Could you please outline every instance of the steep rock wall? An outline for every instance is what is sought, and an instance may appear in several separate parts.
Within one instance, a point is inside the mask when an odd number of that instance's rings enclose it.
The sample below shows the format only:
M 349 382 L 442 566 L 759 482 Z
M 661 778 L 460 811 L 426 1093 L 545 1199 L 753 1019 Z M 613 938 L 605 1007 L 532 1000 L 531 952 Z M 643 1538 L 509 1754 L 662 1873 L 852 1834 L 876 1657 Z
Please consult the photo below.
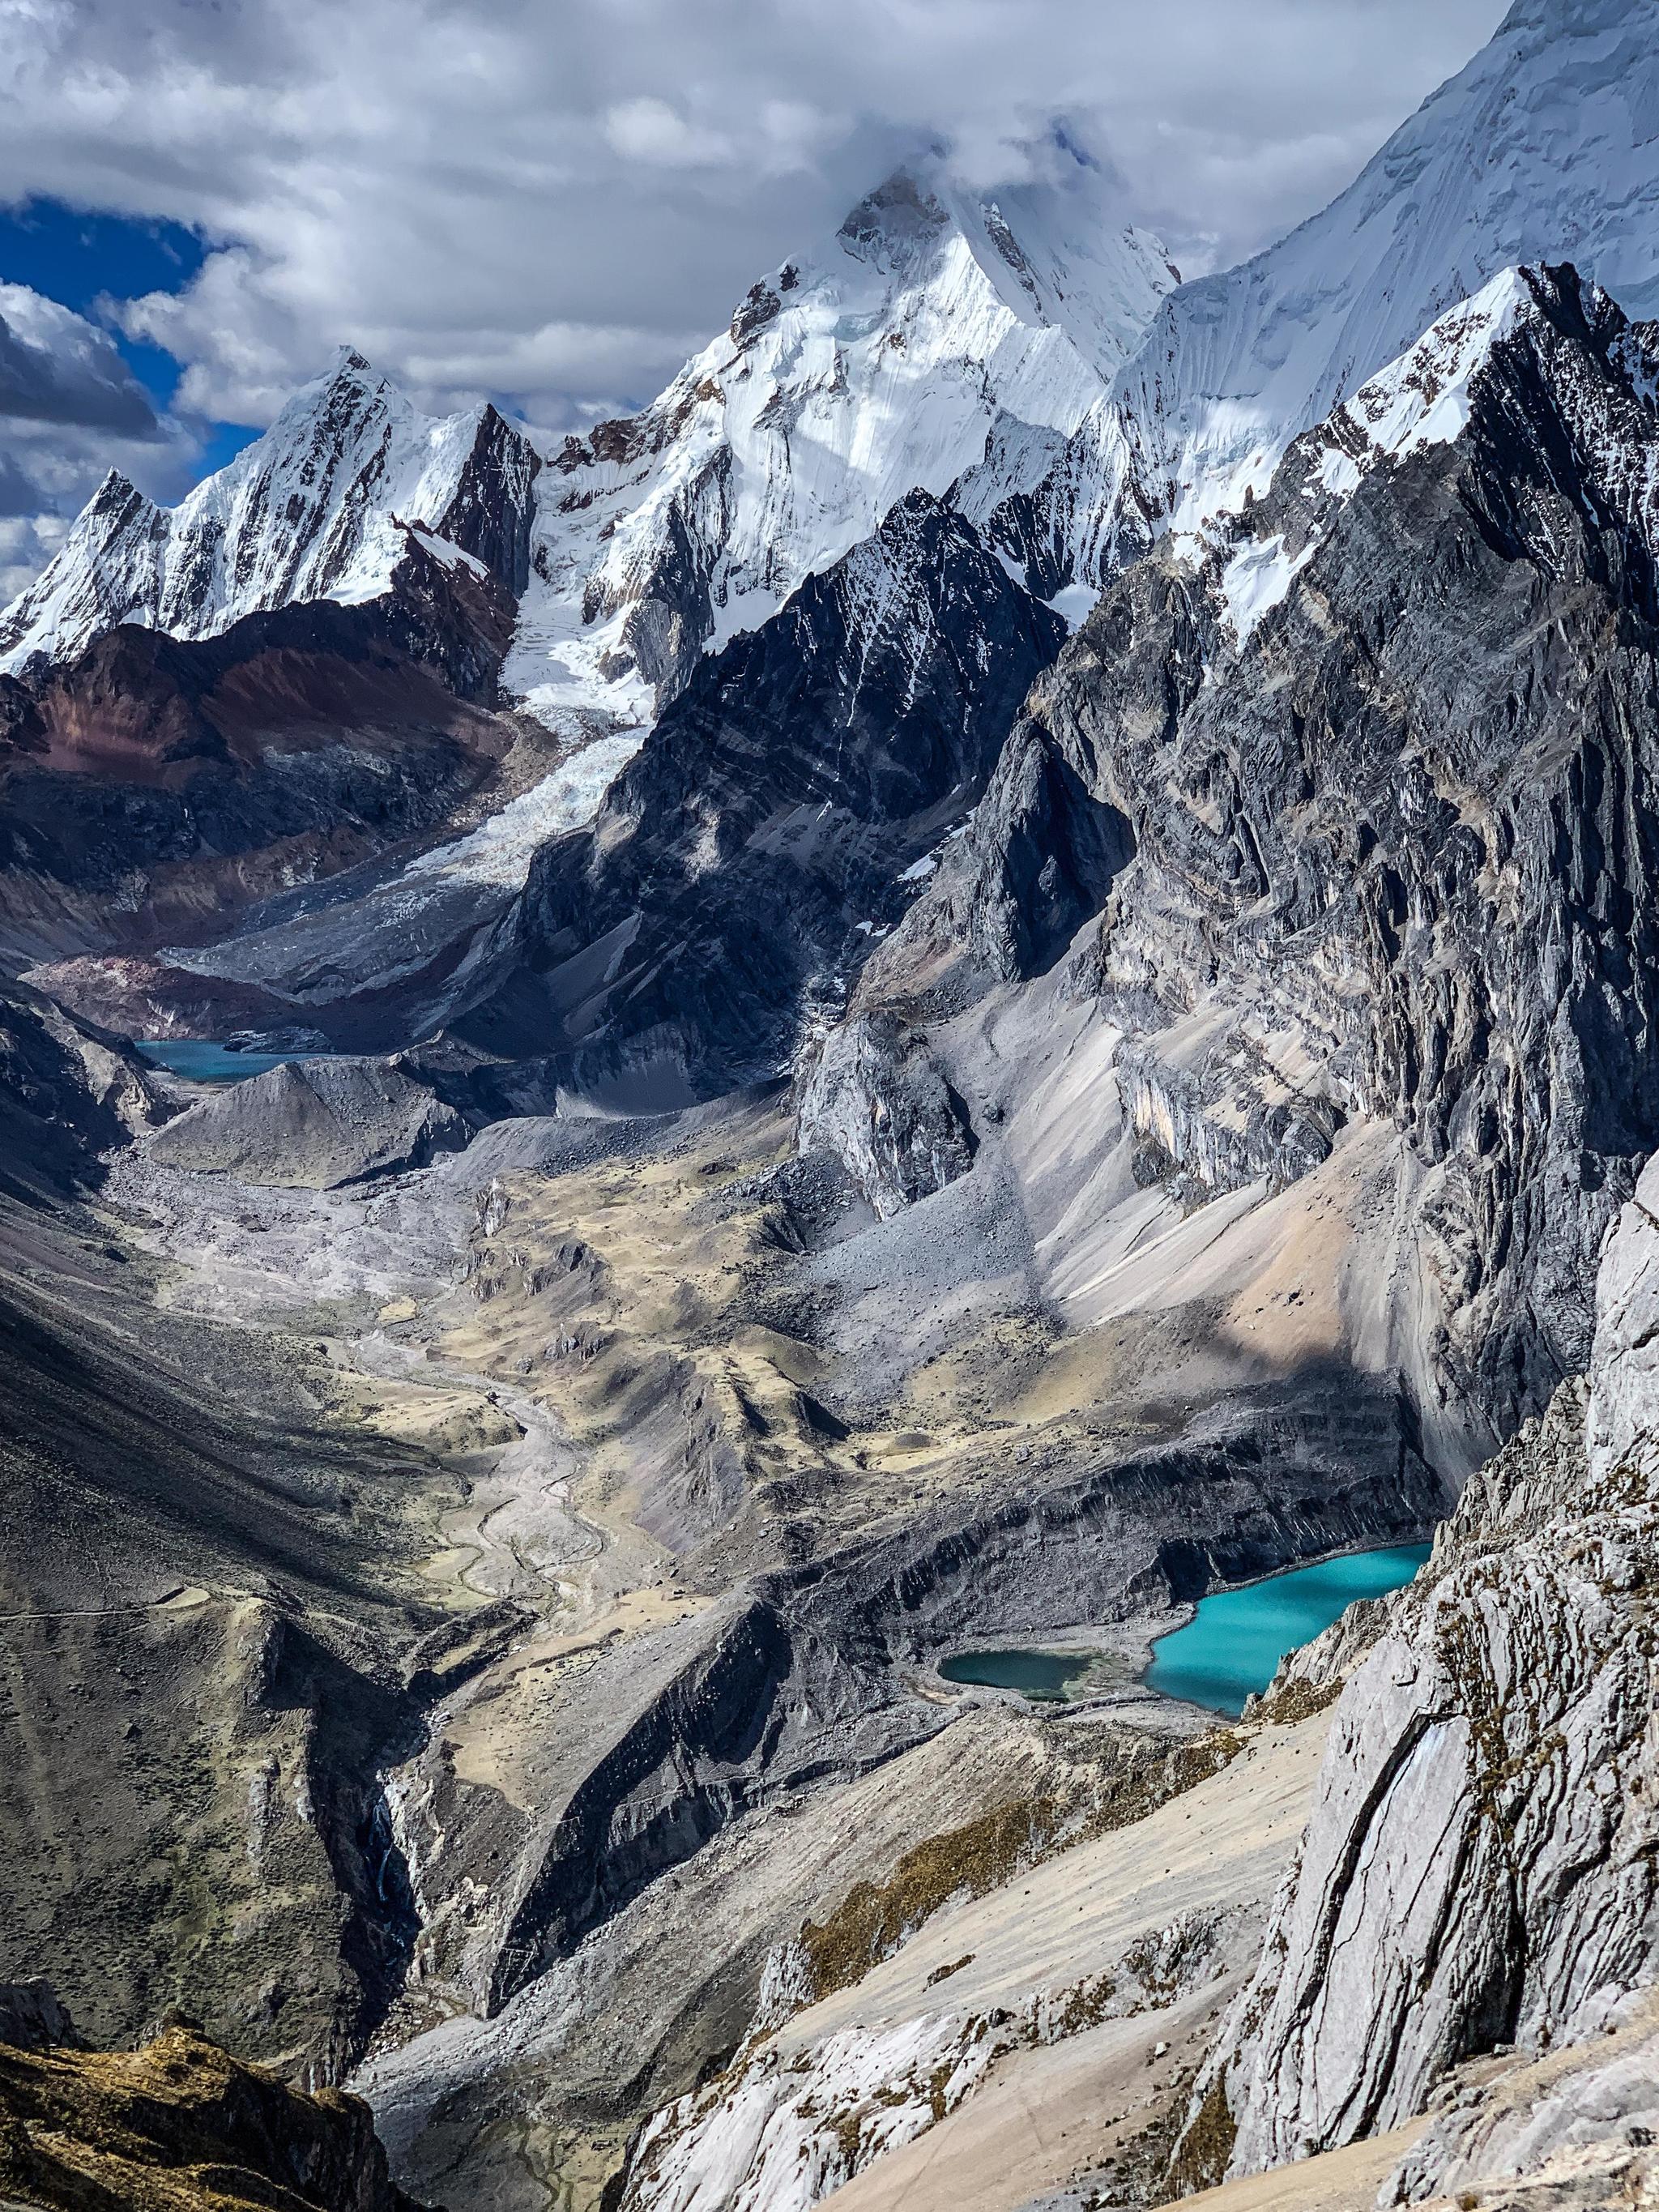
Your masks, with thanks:
M 1233 2172 L 1270 2166 L 1382 2131 L 1422 2109 L 1436 2081 L 1459 2059 L 1506 2044 L 1538 2053 L 1584 2039 L 1619 2019 L 1659 1972 L 1659 1698 L 1650 1611 L 1659 1571 L 1659 1437 L 1647 1426 L 1620 1454 L 1586 1458 L 1585 1435 L 1607 1436 L 1624 1394 L 1625 1346 L 1615 1327 L 1598 1346 L 1589 1385 L 1569 1383 L 1469 1486 L 1419 1580 L 1368 1623 L 1375 1641 L 1339 1702 L 1307 1834 L 1277 1906 L 1260 1972 L 1229 2019 L 1195 2110 L 1225 2104 Z M 1603 1272 L 1615 1284 L 1644 1270 L 1659 1251 L 1659 1233 L 1644 1202 L 1626 1207 Z

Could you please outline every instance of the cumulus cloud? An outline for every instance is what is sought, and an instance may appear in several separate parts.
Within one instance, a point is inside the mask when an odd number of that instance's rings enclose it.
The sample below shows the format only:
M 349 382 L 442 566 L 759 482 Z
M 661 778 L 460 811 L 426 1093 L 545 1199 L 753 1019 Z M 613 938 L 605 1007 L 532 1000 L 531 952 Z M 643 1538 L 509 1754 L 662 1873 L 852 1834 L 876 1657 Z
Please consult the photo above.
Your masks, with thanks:
M 195 446 L 179 427 L 161 422 L 104 329 L 23 284 L 0 283 L 0 605 L 11 599 L 55 550 L 66 515 L 73 515 L 106 469 L 120 466 L 161 498 L 174 498 L 190 481 Z
M 1024 146 L 1060 111 L 1123 178 L 1131 212 L 1161 230 L 1185 268 L 1235 258 L 1323 203 L 1407 111 L 1497 27 L 1502 0 L 14 0 L 0 9 L 0 199 L 34 195 L 195 225 L 216 247 L 190 288 L 127 305 L 125 325 L 180 355 L 186 407 L 258 423 L 342 341 L 352 342 L 436 405 L 488 389 L 551 425 L 650 396 L 762 271 L 822 236 L 884 170 L 917 145 L 943 139 L 978 183 L 1018 174 Z
M 0 605 L 21 589 L 55 550 L 66 516 L 74 514 L 111 465 L 119 466 L 158 496 L 176 497 L 191 479 L 195 444 L 179 424 L 161 421 L 105 329 L 26 286 L 0 283 Z
M 132 376 L 107 334 L 72 311 L 25 286 L 0 283 L 0 422 L 23 421 L 83 427 L 142 438 L 161 434 L 149 396 Z

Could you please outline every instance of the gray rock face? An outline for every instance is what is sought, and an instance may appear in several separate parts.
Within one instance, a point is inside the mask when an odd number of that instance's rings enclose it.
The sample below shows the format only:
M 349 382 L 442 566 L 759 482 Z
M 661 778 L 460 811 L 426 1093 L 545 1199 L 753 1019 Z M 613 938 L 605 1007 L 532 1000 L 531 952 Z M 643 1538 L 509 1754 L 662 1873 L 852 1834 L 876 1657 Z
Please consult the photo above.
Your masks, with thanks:
M 1501 2078 L 1488 2094 L 1470 2087 L 1455 2097 L 1411 2148 L 1394 2179 L 1394 2202 L 1452 2199 L 1475 2212 L 1517 2202 L 1519 2182 L 1528 2192 L 1520 2201 L 1547 2204 L 1568 2212 L 1615 2205 L 1650 2207 L 1659 2195 L 1659 2035 L 1650 1995 L 1613 2034 Z
M 1167 547 L 1121 575 L 1034 694 L 974 820 L 919 907 L 870 966 L 863 996 L 942 1012 L 969 969 L 1003 981 L 1050 965 L 1094 912 L 1073 955 L 1076 987 L 1099 993 L 1127 1035 L 1122 1061 L 1138 1122 L 1196 1199 L 1262 1172 L 1283 1182 L 1317 1164 L 1346 1121 L 1392 1122 L 1409 1149 L 1400 1242 L 1420 1281 L 1424 1418 L 1439 1430 L 1466 1422 L 1477 1461 L 1588 1358 L 1595 1264 L 1604 1234 L 1657 1143 L 1659 940 L 1650 888 L 1659 861 L 1659 585 L 1644 459 L 1659 432 L 1646 367 L 1656 340 L 1566 270 L 1528 274 L 1470 357 L 1478 315 L 1448 318 L 1400 377 L 1297 441 L 1232 540 L 1193 562 Z M 1384 449 L 1387 405 L 1455 384 L 1468 413 Z M 1033 859 L 1047 848 L 1049 895 L 1034 898 Z
M 1659 1431 L 1659 1160 L 1646 1167 L 1603 1257 L 1596 1284 L 1595 1385 L 1589 1409 L 1586 1445 L 1593 1471 L 1603 1476 L 1644 1438 Z
M 827 1150 L 841 1159 L 879 1218 L 887 1219 L 900 1208 L 944 1188 L 971 1165 L 975 1144 L 967 1113 L 921 1036 L 904 1028 L 890 1012 L 880 1012 L 856 1018 L 832 1034 L 803 1090 L 798 1115 L 798 1139 L 802 1151 Z
M 425 1164 L 436 1152 L 459 1148 L 469 1134 L 463 1117 L 391 1062 L 351 1060 L 289 1061 L 188 1109 L 149 1140 L 154 1156 L 170 1167 L 235 1175 L 253 1184 L 326 1190 L 375 1174 Z
M 1064 624 L 1018 586 L 970 526 L 919 491 L 894 507 L 875 536 L 799 588 L 776 617 L 705 658 L 609 793 L 592 830 L 544 847 L 530 874 L 514 972 L 453 1028 L 478 1047 L 517 1058 L 531 1054 L 562 1086 L 637 1110 L 660 1111 L 787 1072 L 821 1008 L 839 1012 L 874 933 L 907 909 L 921 863 L 979 797 L 1031 680 L 1060 647 Z
M 1614 1325 L 1586 1386 L 1569 1383 L 1470 1486 L 1419 1583 L 1392 1601 L 1375 1646 L 1342 1692 L 1301 1855 L 1278 1902 L 1261 1970 L 1230 2017 L 1200 2099 L 1223 2094 L 1237 2128 L 1231 2170 L 1265 2168 L 1385 2130 L 1423 2108 L 1435 2080 L 1460 2059 L 1504 2042 L 1542 2052 L 1601 2031 L 1659 1971 L 1659 1685 L 1646 1610 L 1659 1567 L 1659 1437 L 1650 1427 L 1587 1464 L 1584 1431 L 1606 1438 L 1629 1426 L 1621 1304 L 1609 1299 Z M 1605 1273 L 1615 1287 L 1641 1280 L 1659 1256 L 1659 1231 L 1643 1206 L 1631 1206 L 1613 1241 Z
M 54 1202 L 97 1183 L 101 1175 L 98 1157 L 161 1118 L 165 1110 L 142 1064 L 123 1041 L 66 1013 L 23 985 L 0 992 L 0 1194 L 29 1203 Z

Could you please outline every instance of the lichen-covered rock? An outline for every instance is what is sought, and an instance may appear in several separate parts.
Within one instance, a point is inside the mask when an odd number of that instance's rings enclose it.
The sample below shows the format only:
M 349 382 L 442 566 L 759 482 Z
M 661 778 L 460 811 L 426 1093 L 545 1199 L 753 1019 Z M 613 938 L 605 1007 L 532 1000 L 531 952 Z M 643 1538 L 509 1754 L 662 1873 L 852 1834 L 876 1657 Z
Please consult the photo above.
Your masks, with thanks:
M 904 1206 L 944 1188 L 971 1166 L 975 1144 L 965 1107 L 948 1082 L 923 1038 L 886 1012 L 857 1016 L 831 1035 L 803 1089 L 797 1122 L 800 1149 L 830 1151 L 841 1159 L 879 1218 L 887 1218 Z

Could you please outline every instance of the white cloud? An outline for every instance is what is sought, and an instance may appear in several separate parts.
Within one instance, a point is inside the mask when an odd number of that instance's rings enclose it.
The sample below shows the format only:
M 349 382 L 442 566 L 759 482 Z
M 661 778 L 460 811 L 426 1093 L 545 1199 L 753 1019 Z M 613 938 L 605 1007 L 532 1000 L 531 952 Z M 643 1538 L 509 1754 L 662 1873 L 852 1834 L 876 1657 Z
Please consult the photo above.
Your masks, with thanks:
M 177 497 L 193 475 L 194 443 L 179 426 L 159 422 L 149 398 L 131 374 L 106 330 L 26 286 L 0 283 L 0 605 L 10 599 L 51 556 L 64 526 L 111 465 L 119 466 L 158 497 Z
M 51 558 L 66 526 L 59 518 L 0 514 L 0 607 L 23 590 Z
M 666 100 L 653 96 L 641 96 L 615 104 L 606 112 L 604 134 L 612 151 L 625 159 L 666 167 L 712 167 L 732 161 L 735 150 L 730 140 L 720 131 L 702 128 L 687 121 Z
M 353 342 L 434 406 L 489 389 L 553 426 L 651 395 L 762 271 L 817 239 L 906 149 L 942 137 L 980 182 L 1018 173 L 1024 144 L 1058 112 L 1121 173 L 1131 202 L 1189 268 L 1248 251 L 1340 189 L 1401 117 L 1496 27 L 1501 0 L 12 0 L 0 6 L 0 198 L 53 194 L 76 204 L 196 224 L 217 248 L 182 295 L 150 295 L 120 310 L 125 326 L 179 354 L 185 407 L 258 422 L 341 342 Z

